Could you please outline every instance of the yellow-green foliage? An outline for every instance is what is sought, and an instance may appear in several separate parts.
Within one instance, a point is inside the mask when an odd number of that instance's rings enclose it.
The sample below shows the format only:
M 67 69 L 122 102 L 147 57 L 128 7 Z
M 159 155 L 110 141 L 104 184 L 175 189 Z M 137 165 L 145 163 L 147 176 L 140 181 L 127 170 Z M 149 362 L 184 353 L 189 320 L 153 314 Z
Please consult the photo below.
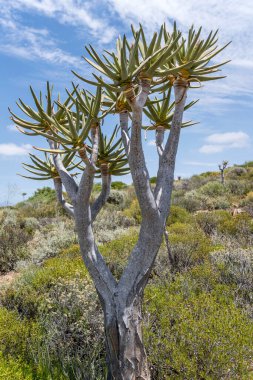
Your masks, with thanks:
M 112 241 L 99 247 L 100 251 L 104 257 L 110 268 L 115 277 L 118 279 L 122 273 L 124 268 L 126 265 L 129 256 L 133 248 L 137 241 L 138 236 L 136 231 L 132 230 L 129 234 L 123 235 L 118 239 Z
M 38 307 L 45 292 L 58 283 L 60 279 L 76 278 L 77 277 L 81 279 L 87 277 L 87 271 L 80 255 L 75 258 L 71 255 L 67 256 L 66 252 L 58 257 L 46 260 L 42 268 L 38 268 L 30 269 L 12 286 L 7 290 L 3 299 L 2 302 L 5 306 L 11 309 L 18 309 L 20 314 L 28 318 L 32 318 L 38 313 Z
M 0 379 L 5 380 L 34 380 L 34 377 L 30 368 L 23 363 L 13 359 L 11 357 L 5 358 L 0 352 Z
M 208 256 L 208 255 L 213 249 L 210 239 L 206 237 L 205 233 L 194 224 L 179 223 L 175 223 L 168 228 L 169 240 L 171 248 L 172 255 L 174 258 L 174 271 L 183 270 L 203 262 Z
M 179 222 L 180 223 L 190 223 L 192 220 L 191 214 L 184 208 L 176 205 L 172 205 L 170 209 L 170 213 L 167 221 L 167 225 L 171 225 L 171 224 Z
M 124 215 L 130 218 L 134 218 L 137 224 L 138 222 L 138 225 L 141 221 L 141 213 L 138 201 L 136 200 L 138 199 L 133 199 L 129 207 L 124 210 Z
M 144 333 L 146 345 L 154 379 L 160 380 L 171 379 L 211 380 L 216 379 L 248 379 L 248 370 L 251 363 L 253 351 L 253 326 L 242 310 L 236 308 L 231 298 L 229 288 L 218 286 L 209 292 L 205 292 L 198 287 L 193 291 L 195 285 L 189 277 L 184 279 L 180 278 L 168 286 L 151 286 L 146 289 L 145 296 L 145 310 L 147 325 Z M 204 283 L 209 276 L 206 272 L 203 281 Z M 201 276 L 197 275 L 199 282 Z

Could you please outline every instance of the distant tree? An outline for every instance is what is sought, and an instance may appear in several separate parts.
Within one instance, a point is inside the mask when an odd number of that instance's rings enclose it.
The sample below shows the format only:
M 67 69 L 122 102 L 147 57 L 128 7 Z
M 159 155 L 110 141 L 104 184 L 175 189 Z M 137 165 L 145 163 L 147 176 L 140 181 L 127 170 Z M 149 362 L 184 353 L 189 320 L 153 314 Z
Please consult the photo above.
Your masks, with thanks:
M 225 169 L 227 168 L 228 162 L 229 161 L 223 161 L 222 164 L 219 165 L 220 174 L 221 178 L 221 182 L 224 186 L 225 180 Z
M 185 40 L 175 25 L 170 33 L 163 24 L 158 33 L 154 33 L 152 39 L 148 42 L 142 27 L 137 30 L 132 29 L 133 41 L 129 42 L 125 35 L 118 38 L 115 51 L 107 51 L 101 56 L 90 46 L 85 48 L 91 58 L 84 58 L 92 67 L 101 73 L 102 78 L 93 72 L 94 80 L 87 79 L 75 73 L 78 79 L 96 87 L 95 95 L 74 85 L 63 104 L 60 99 L 52 100 L 52 88 L 47 84 L 46 104 L 44 108 L 41 93 L 38 98 L 31 87 L 31 92 L 36 108 L 32 108 L 20 100 L 19 107 L 30 120 L 25 120 L 12 113 L 12 119 L 21 131 L 27 135 L 41 135 L 48 141 L 49 148 L 38 149 L 45 152 L 44 159 L 31 154 L 31 164 L 24 164 L 25 168 L 39 180 L 53 180 L 58 200 L 70 216 L 74 218 L 83 260 L 95 285 L 104 313 L 104 322 L 109 373 L 107 379 L 128 380 L 139 379 L 148 380 L 150 376 L 142 335 L 142 302 L 144 289 L 147 283 L 162 241 L 166 220 L 169 214 L 174 175 L 175 162 L 181 129 L 193 125 L 192 121 L 182 122 L 183 112 L 196 103 L 196 100 L 186 104 L 187 93 L 195 81 L 199 86 L 202 82 L 224 78 L 210 75 L 218 71 L 224 63 L 210 65 L 211 59 L 226 47 L 217 48 L 217 32 L 211 32 L 206 39 L 200 39 L 201 27 L 197 32 L 191 27 Z M 112 176 L 124 175 L 130 171 L 141 212 L 142 219 L 138 240 L 130 256 L 124 272 L 117 283 L 95 243 L 93 231 L 93 223 L 109 196 Z M 149 174 L 145 160 L 142 142 L 142 129 L 154 130 L 156 135 L 156 144 L 159 162 L 155 187 L 151 188 Z M 119 124 L 110 136 L 104 122 L 108 114 L 117 115 Z M 95 177 L 100 177 L 102 184 L 101 192 L 92 204 L 90 200 Z M 143 113 L 147 116 L 151 124 L 143 127 L 142 121 Z M 64 199 L 63 185 L 68 195 L 71 204 Z M 81 173 L 80 183 L 76 182 L 75 175 Z M 165 136 L 165 131 L 169 131 L 169 137 Z M 116 137 L 119 130 L 122 137 Z
M 23 192 L 22 194 L 23 200 L 24 201 L 27 194 L 28 193 Z

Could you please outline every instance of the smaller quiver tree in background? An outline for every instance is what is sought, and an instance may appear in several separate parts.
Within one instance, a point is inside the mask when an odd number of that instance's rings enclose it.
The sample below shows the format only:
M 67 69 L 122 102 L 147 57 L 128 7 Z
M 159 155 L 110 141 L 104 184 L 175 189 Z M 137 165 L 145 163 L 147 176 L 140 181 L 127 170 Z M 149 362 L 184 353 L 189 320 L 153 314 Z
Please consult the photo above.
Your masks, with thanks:
M 186 103 L 187 94 L 194 82 L 199 86 L 202 82 L 224 78 L 219 76 L 213 76 L 226 62 L 211 65 L 212 59 L 228 45 L 217 48 L 217 32 L 211 32 L 206 39 L 201 39 L 201 28 L 196 32 L 192 26 L 184 39 L 176 26 L 169 33 L 163 24 L 158 33 L 154 33 L 152 39 L 148 42 L 141 25 L 137 31 L 132 28 L 132 39 L 130 43 L 125 35 L 117 39 L 116 50 L 99 55 L 92 46 L 86 47 L 88 55 L 85 59 L 99 74 L 93 73 L 94 81 L 75 74 L 78 78 L 96 89 L 94 94 L 73 85 L 73 89 L 67 92 L 67 100 L 63 103 L 58 99 L 53 100 L 52 88 L 47 83 L 46 106 L 41 92 L 38 97 L 31 87 L 31 92 L 36 108 L 27 105 L 20 99 L 17 105 L 25 115 L 24 119 L 11 112 L 13 120 L 21 132 L 29 136 L 43 136 L 48 144 L 48 148 L 36 148 L 45 153 L 44 158 L 30 154 L 31 163 L 23 166 L 33 175 L 27 178 L 42 180 L 53 179 L 58 200 L 70 216 L 74 218 L 83 260 L 95 285 L 104 313 L 105 338 L 108 361 L 108 378 L 120 380 L 151 379 L 143 343 L 141 326 L 143 293 L 162 241 L 166 220 L 169 214 L 174 174 L 175 163 L 181 128 L 193 125 L 192 121 L 183 121 L 183 112 L 197 102 Z M 96 245 L 93 232 L 93 223 L 109 196 L 112 176 L 124 175 L 130 171 L 142 216 L 138 241 L 129 256 L 129 260 L 121 277 L 117 283 Z M 142 129 L 155 131 L 157 152 L 159 159 L 156 184 L 153 190 L 150 184 L 150 179 L 142 144 Z M 95 176 L 101 177 L 102 187 L 101 192 L 94 202 L 90 202 Z M 109 114 L 113 114 L 118 119 L 119 127 L 115 127 L 110 135 L 104 122 Z M 150 125 L 142 125 L 143 113 L 150 119 Z M 71 203 L 64 200 L 63 187 L 67 193 Z M 80 181 L 75 180 L 77 173 L 81 173 Z
M 221 182 L 224 186 L 225 182 L 225 169 L 226 169 L 228 165 L 228 161 L 225 161 L 225 160 L 221 163 L 223 164 L 219 164 L 219 167 L 220 175 Z

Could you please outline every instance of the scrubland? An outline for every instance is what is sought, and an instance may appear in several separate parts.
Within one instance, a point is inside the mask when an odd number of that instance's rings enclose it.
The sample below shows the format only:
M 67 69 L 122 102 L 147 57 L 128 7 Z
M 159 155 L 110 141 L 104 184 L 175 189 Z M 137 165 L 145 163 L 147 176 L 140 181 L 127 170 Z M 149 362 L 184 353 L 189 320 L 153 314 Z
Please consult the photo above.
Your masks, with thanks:
M 226 169 L 224 187 L 220 182 L 219 173 L 209 172 L 174 182 L 173 203 L 167 225 L 169 245 L 163 243 L 145 293 L 143 331 L 153 379 L 197 379 L 253 379 L 253 167 L 253 161 Z M 96 293 L 80 255 L 73 222 L 56 203 L 54 191 L 49 188 L 42 188 L 27 200 L 12 207 L 0 209 L 0 278 L 12 270 L 13 278 L 11 282 L 0 281 L 0 377 L 7 380 L 54 379 L 85 380 L 106 379 L 106 361 L 103 337 L 103 319 Z M 116 279 L 120 277 L 131 249 L 136 242 L 141 216 L 133 188 L 121 182 L 114 182 L 112 191 L 105 208 L 94 225 L 98 245 Z M 94 194 L 99 191 L 99 184 L 94 187 Z

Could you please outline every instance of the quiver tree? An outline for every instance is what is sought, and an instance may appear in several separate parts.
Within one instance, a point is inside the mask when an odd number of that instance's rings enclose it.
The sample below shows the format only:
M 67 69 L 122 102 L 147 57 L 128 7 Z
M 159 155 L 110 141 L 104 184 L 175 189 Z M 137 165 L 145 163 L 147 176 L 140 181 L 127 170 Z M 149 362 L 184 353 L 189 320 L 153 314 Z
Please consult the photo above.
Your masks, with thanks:
M 67 91 L 67 99 L 63 104 L 60 99 L 52 100 L 52 89 L 47 83 L 46 103 L 44 107 L 42 93 L 37 97 L 31 87 L 35 108 L 30 107 L 20 100 L 17 104 L 26 116 L 25 120 L 11 112 L 13 120 L 21 132 L 29 136 L 40 135 L 47 139 L 48 147 L 36 149 L 46 152 L 44 159 L 30 154 L 32 164 L 25 164 L 25 168 L 33 174 L 34 179 L 53 179 L 58 200 L 69 214 L 74 218 L 83 260 L 95 285 L 104 313 L 104 323 L 109 377 L 118 380 L 151 379 L 142 337 L 142 303 L 143 293 L 162 241 L 166 220 L 169 214 L 176 156 L 177 152 L 181 128 L 192 125 L 192 121 L 182 121 L 184 111 L 196 102 L 186 103 L 187 93 L 193 87 L 200 86 L 202 82 L 224 78 L 214 75 L 224 63 L 212 65 L 212 58 L 226 47 L 217 48 L 217 32 L 211 32 L 206 39 L 200 39 L 201 29 L 196 32 L 192 27 L 189 31 L 187 37 L 183 38 L 175 25 L 170 34 L 164 24 L 158 33 L 154 33 L 150 42 L 147 41 L 142 27 L 137 30 L 132 29 L 132 42 L 125 37 L 118 38 L 115 51 L 100 55 L 90 46 L 86 48 L 89 57 L 83 57 L 98 73 L 93 73 L 93 81 L 74 73 L 81 81 L 93 86 L 96 90 L 93 94 L 74 85 L 72 91 Z M 93 224 L 110 193 L 111 176 L 124 175 L 130 171 L 141 212 L 142 218 L 138 240 L 129 257 L 128 262 L 118 283 L 105 262 L 96 245 L 93 232 Z M 155 188 L 151 189 L 148 169 L 146 165 L 143 148 L 142 129 L 149 131 L 155 130 L 157 150 L 159 161 Z M 100 177 L 102 182 L 101 193 L 95 201 L 91 204 L 91 194 L 95 177 Z M 113 114 L 118 120 L 112 135 L 108 134 L 105 123 L 108 114 Z M 72 204 L 64 199 L 63 186 Z M 147 116 L 150 122 L 143 124 L 143 115 Z M 80 181 L 75 179 L 80 172 Z
M 226 161 L 224 160 L 221 165 L 220 163 L 219 165 L 220 177 L 222 185 L 224 185 L 225 181 L 225 169 L 226 169 L 228 165 L 228 161 Z

